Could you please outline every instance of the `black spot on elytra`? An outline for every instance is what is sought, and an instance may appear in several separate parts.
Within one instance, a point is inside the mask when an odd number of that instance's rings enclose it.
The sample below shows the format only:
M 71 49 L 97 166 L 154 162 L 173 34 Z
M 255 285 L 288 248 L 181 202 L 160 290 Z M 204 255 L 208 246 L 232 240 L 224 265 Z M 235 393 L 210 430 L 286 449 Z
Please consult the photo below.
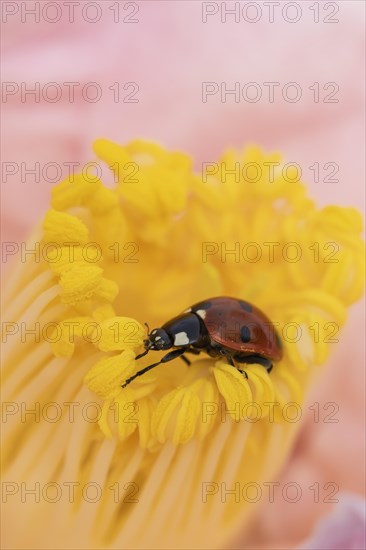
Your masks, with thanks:
M 253 310 L 252 305 L 247 302 L 240 300 L 239 303 L 240 303 L 240 307 L 246 311 L 247 312 L 252 312 Z
M 245 326 L 242 326 L 240 330 L 240 334 L 241 340 L 245 343 L 246 343 L 250 342 L 251 338 L 250 330 L 249 327 L 244 325 Z

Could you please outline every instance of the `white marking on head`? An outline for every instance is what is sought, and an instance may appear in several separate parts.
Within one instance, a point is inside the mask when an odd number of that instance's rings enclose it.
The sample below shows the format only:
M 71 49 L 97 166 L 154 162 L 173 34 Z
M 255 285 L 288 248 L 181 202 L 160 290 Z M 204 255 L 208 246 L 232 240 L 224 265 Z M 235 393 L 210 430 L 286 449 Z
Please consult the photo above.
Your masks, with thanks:
M 162 339 L 161 336 L 157 336 L 155 339 L 155 341 L 157 341 Z
M 205 319 L 206 315 L 206 310 L 201 309 L 196 311 L 196 314 L 203 319 Z
M 186 332 L 180 332 L 175 335 L 174 341 L 174 345 L 177 346 L 182 346 L 190 343 L 187 335 Z

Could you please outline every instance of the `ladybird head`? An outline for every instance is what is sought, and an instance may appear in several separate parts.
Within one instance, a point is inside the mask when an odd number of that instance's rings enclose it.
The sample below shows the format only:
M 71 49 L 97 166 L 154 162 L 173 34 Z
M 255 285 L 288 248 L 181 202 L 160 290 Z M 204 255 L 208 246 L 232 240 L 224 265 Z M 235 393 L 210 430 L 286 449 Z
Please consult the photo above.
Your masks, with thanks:
M 172 348 L 172 341 L 170 337 L 164 329 L 158 328 L 152 330 L 150 334 L 148 335 L 148 339 L 144 341 L 145 347 L 147 349 L 160 351 L 158 350 L 166 350 Z

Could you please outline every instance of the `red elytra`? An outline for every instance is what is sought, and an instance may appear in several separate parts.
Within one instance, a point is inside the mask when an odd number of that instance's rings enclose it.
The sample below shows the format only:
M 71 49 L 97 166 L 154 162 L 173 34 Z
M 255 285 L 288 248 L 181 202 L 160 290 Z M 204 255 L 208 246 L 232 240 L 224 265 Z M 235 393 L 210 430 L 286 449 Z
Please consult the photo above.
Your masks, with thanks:
M 219 297 L 197 303 L 190 308 L 193 313 L 206 312 L 200 315 L 213 342 L 231 351 L 253 354 L 258 354 L 274 361 L 280 360 L 283 354 L 281 342 L 273 324 L 261 310 L 248 302 L 239 299 L 227 297 Z

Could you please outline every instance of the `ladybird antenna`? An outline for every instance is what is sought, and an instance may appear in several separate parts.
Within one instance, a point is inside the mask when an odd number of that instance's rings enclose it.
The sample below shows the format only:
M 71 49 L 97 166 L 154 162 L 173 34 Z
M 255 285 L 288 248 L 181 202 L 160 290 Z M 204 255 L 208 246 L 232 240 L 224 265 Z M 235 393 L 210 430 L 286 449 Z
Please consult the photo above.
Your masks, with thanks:
M 148 338 L 144 340 L 144 345 L 145 349 L 144 352 L 143 352 L 135 357 L 135 360 L 137 360 L 144 356 L 149 352 L 151 347 L 152 347 L 153 343 L 153 342 Z M 148 327 L 147 323 L 145 323 L 147 327 L 148 329 Z
M 149 335 L 150 331 L 149 326 L 147 322 L 144 323 L 144 324 L 147 328 L 147 332 Z

